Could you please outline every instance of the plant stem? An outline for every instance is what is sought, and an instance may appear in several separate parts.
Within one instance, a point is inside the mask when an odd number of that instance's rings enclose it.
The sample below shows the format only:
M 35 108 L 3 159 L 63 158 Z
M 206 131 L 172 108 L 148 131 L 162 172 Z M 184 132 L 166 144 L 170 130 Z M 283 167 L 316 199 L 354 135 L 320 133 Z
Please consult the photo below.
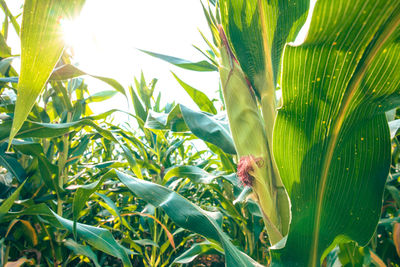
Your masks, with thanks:
M 6 251 L 5 249 L 4 259 L 3 266 L 5 266 L 8 261 L 9 254 L 10 250 L 10 245 L 6 245 Z
M 63 150 L 59 153 L 58 166 L 59 170 L 58 177 L 58 183 L 60 188 L 63 188 L 65 183 L 67 182 L 68 177 L 67 172 L 65 168 L 66 163 L 68 159 L 69 143 L 69 134 L 65 134 L 62 138 L 63 144 Z M 64 202 L 60 195 L 58 195 L 57 206 L 57 214 L 62 217 L 63 213 L 63 202 Z M 61 237 L 61 233 L 57 229 L 56 236 L 56 240 L 59 244 L 62 242 Z M 67 114 L 67 123 L 71 121 L 72 116 L 72 112 L 69 111 Z

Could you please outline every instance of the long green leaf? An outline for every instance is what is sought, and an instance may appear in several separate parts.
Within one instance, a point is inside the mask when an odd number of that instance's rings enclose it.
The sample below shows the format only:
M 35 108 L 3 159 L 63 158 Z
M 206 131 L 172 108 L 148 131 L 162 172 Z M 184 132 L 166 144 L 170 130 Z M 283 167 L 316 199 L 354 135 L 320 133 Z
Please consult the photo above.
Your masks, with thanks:
M 64 245 L 74 252 L 75 254 L 79 255 L 83 255 L 87 257 L 92 260 L 95 266 L 96 267 L 100 267 L 100 265 L 97 259 L 97 257 L 95 253 L 90 249 L 90 247 L 82 245 L 76 242 L 71 239 L 67 239 L 64 243 Z
M 115 80 L 111 78 L 93 75 L 89 74 L 70 64 L 66 64 L 57 68 L 51 73 L 50 80 L 65 80 L 85 75 L 87 75 L 102 81 L 110 85 L 111 86 L 117 91 L 121 93 L 126 96 L 125 90 L 122 85 Z
M 81 7 L 85 0 L 50 0 L 46 1 L 40 0 L 25 0 L 24 7 L 21 34 L 21 65 L 20 76 L 17 90 L 18 92 L 16 104 L 13 125 L 10 134 L 10 140 L 12 140 L 22 126 L 33 106 L 37 98 L 43 89 L 62 53 L 64 48 L 64 44 L 61 27 L 60 23 L 61 19 L 68 19 L 74 12 L 77 7 Z
M 215 244 L 212 243 L 208 241 L 205 241 L 200 243 L 194 244 L 191 248 L 187 250 L 179 256 L 174 260 L 174 263 L 181 264 L 187 264 L 191 262 L 197 258 L 198 256 L 206 254 L 212 254 L 219 253 L 221 249 Z
M 225 235 L 213 216 L 214 213 L 204 211 L 199 207 L 193 204 L 175 192 L 165 187 L 146 181 L 137 179 L 118 171 L 114 171 L 120 181 L 128 187 L 134 194 L 155 206 L 162 208 L 175 223 L 181 227 L 200 234 L 208 238 L 221 243 L 225 251 L 226 266 L 239 266 L 244 267 L 249 266 L 261 266 L 245 254 L 237 249 L 231 242 L 226 234 Z
M 310 0 L 255 0 L 251 1 L 241 0 L 221 0 L 221 15 L 224 28 L 232 45 L 236 56 L 243 70 L 249 79 L 253 87 L 261 97 L 262 91 L 275 89 L 275 83 L 278 73 L 281 59 L 282 51 L 286 42 L 293 41 L 296 35 L 306 18 Z M 264 88 L 267 86 L 272 86 L 272 88 Z
M 384 186 L 389 170 L 391 154 L 389 129 L 384 112 L 400 105 L 400 72 L 396 71 L 400 68 L 400 1 L 374 0 L 337 1 L 321 0 L 316 3 L 307 40 L 300 46 L 286 46 L 284 55 L 282 79 L 283 105 L 278 113 L 274 134 L 274 152 L 280 173 L 291 200 L 292 208 L 292 220 L 290 230 L 285 248 L 274 252 L 275 264 L 279 266 L 319 266 L 322 259 L 334 246 L 343 241 L 354 240 L 362 246 L 367 244 L 375 230 L 380 216 Z
M 181 104 L 180 107 L 182 115 L 186 124 L 192 133 L 198 137 L 203 140 L 211 143 L 221 148 L 225 152 L 231 154 L 235 154 L 236 152 L 235 148 L 229 127 L 227 121 L 223 118 L 219 116 L 213 116 L 209 114 L 201 112 L 197 112 L 190 109 Z
M 83 119 L 78 121 L 67 123 L 54 124 L 48 123 L 27 122 L 23 123 L 22 127 L 19 132 L 14 136 L 20 138 L 26 138 L 31 137 L 44 138 L 55 137 L 63 135 L 70 132 L 80 130 L 82 127 L 87 126 L 94 128 L 97 132 L 107 139 L 112 141 L 119 145 L 122 149 L 131 167 L 137 176 L 138 177 L 142 177 L 140 169 L 131 151 L 122 143 L 115 137 L 113 133 L 103 128 L 96 124 L 93 120 L 87 119 Z M 6 121 L 0 125 L 0 142 L 5 141 L 7 137 L 11 127 L 11 121 Z
M 124 267 L 132 265 L 124 247 L 117 242 L 109 231 L 105 229 L 84 224 L 77 223 L 76 227 L 78 236 L 84 240 L 97 249 L 115 257 L 121 259 Z M 57 219 L 67 230 L 72 232 L 73 228 L 73 222 L 62 217 L 58 215 L 53 212 L 53 214 Z
M 26 179 L 13 193 L 13 194 L 1 203 L 0 210 L 0 220 L 4 217 L 11 208 L 18 197 L 20 192 L 22 189 L 26 181 Z
M 76 237 L 77 233 L 77 228 L 76 228 L 79 215 L 81 211 L 85 206 L 89 197 L 100 187 L 104 179 L 102 178 L 92 183 L 78 187 L 74 195 L 73 204 L 72 202 L 73 223 L 73 231 L 72 231 L 75 237 Z
M 178 82 L 185 90 L 192 99 L 202 111 L 207 112 L 212 114 L 216 114 L 217 112 L 216 108 L 214 106 L 213 102 L 202 92 L 192 87 L 180 79 L 176 74 L 172 72 L 173 75 Z
M 174 65 L 180 67 L 184 69 L 196 71 L 217 71 L 217 67 L 216 67 L 207 61 L 205 61 L 193 62 L 178 58 L 161 54 L 139 49 L 141 51 L 147 54 L 165 61 Z
M 229 126 L 225 117 L 220 115 L 213 115 L 208 113 L 195 111 L 181 104 L 175 106 L 171 112 L 167 114 L 165 113 L 157 113 L 150 110 L 144 127 L 151 129 L 160 130 L 170 130 L 174 132 L 185 132 L 190 130 L 194 135 L 203 140 L 221 148 L 225 153 L 234 154 L 236 153 Z

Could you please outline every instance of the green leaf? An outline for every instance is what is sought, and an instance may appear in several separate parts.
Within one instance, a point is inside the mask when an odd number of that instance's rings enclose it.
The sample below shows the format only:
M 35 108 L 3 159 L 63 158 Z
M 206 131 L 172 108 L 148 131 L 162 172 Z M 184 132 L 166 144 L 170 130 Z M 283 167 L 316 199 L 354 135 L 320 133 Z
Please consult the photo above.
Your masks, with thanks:
M 59 187 L 58 178 L 59 171 L 58 166 L 52 164 L 46 157 L 43 151 L 42 146 L 38 143 L 33 143 L 31 142 L 14 140 L 12 144 L 15 148 L 24 154 L 31 155 L 36 157 L 38 161 L 38 165 L 41 176 L 46 186 L 51 190 L 55 190 L 58 196 L 64 189 Z
M 71 250 L 77 255 L 82 255 L 87 257 L 92 260 L 94 264 L 96 267 L 100 267 L 100 265 L 97 259 L 97 257 L 95 253 L 90 249 L 90 247 L 82 245 L 78 243 L 77 243 L 71 239 L 66 239 L 68 240 L 64 241 L 64 245 Z
M 364 263 L 364 257 L 365 253 L 363 248 L 358 246 L 354 242 L 350 242 L 348 243 L 340 244 L 339 247 L 340 251 L 338 254 L 339 259 L 342 266 L 347 267 L 360 267 L 365 266 Z
M 145 121 L 148 115 L 137 95 L 135 91 L 131 85 L 129 88 L 129 90 L 131 95 L 132 101 L 133 106 L 135 110 L 135 115 L 139 117 L 142 121 Z
M 7 19 L 9 18 L 17 34 L 21 33 L 20 32 L 20 25 L 19 25 L 15 16 L 13 16 L 6 3 L 5 0 L 2 0 L 0 1 L 1 7 L 4 12 L 8 17 Z
M 334 246 L 344 241 L 354 240 L 361 246 L 367 245 L 375 230 L 380 216 L 385 182 L 389 171 L 391 156 L 391 142 L 385 112 L 400 105 L 399 88 L 400 72 L 396 71 L 400 66 L 400 2 L 381 0 L 336 1 L 320 0 L 316 4 L 307 39 L 301 46 L 286 46 L 283 61 L 282 86 L 283 106 L 279 109 L 274 131 L 274 153 L 281 176 L 290 197 L 292 206 L 292 220 L 285 248 L 274 252 L 275 264 L 279 266 L 319 266 L 321 261 Z
M 93 121 L 89 119 L 83 119 L 78 121 L 67 123 L 53 124 L 49 123 L 25 122 L 19 132 L 14 136 L 20 138 L 26 138 L 30 137 L 45 138 L 61 136 L 74 130 L 79 130 L 85 126 L 89 126 L 93 128 L 100 134 L 104 137 L 114 142 L 119 145 L 122 149 L 131 167 L 137 176 L 137 177 L 141 178 L 142 176 L 140 169 L 131 151 L 115 137 L 113 133 L 103 128 L 98 125 Z M 12 121 L 6 121 L 0 125 L 0 142 L 5 141 L 10 130 Z
M 154 206 L 162 208 L 167 214 L 178 226 L 200 234 L 210 239 L 221 243 L 225 251 L 226 266 L 261 266 L 245 254 L 237 249 L 231 242 L 226 234 L 222 230 L 216 221 L 214 217 L 219 214 L 208 212 L 193 204 L 175 192 L 163 186 L 142 180 L 137 179 L 118 171 L 113 171 L 107 175 L 115 173 L 120 181 L 124 184 L 136 195 Z
M 62 53 L 64 48 L 64 44 L 60 20 L 69 18 L 74 8 L 81 7 L 84 1 L 80 0 L 50 0 L 46 1 L 38 0 L 25 0 L 24 7 L 21 34 L 21 67 L 19 80 L 17 90 L 17 98 L 13 123 L 10 134 L 10 141 L 15 137 L 31 110 L 37 98 L 42 91 Z
M 157 248 L 159 248 L 159 245 L 152 240 L 148 239 L 142 239 L 138 240 L 134 240 L 135 243 L 141 246 L 153 246 Z
M 11 56 L 11 48 L 7 45 L 6 40 L 5 40 L 3 35 L 1 33 L 0 36 L 0 57 L 3 58 L 7 58 Z
M 185 90 L 200 109 L 201 110 L 208 113 L 214 114 L 218 113 L 214 106 L 212 101 L 202 92 L 192 87 L 184 82 L 179 78 L 178 78 L 176 74 L 172 72 L 173 75 L 178 82 Z
M 85 119 L 74 122 L 56 124 L 46 123 L 42 123 L 27 121 L 24 123 L 19 131 L 14 137 L 21 138 L 27 138 L 31 137 L 44 138 L 49 138 L 61 136 L 74 130 L 78 130 L 85 126 L 93 126 L 99 127 L 92 120 Z M 0 140 L 4 142 L 7 138 L 11 128 L 12 121 L 4 121 L 0 126 Z
M 182 59 L 165 55 L 139 49 L 141 51 L 147 54 L 165 61 L 174 65 L 180 67 L 184 69 L 196 71 L 215 71 L 219 70 L 212 64 L 206 61 L 192 62 Z
M 162 130 L 171 130 L 174 132 L 185 132 L 189 130 L 183 118 L 181 113 L 180 106 L 176 105 L 169 113 L 160 113 L 150 110 L 147 117 L 144 127 L 149 129 Z
M 7 169 L 14 177 L 16 177 L 19 182 L 23 182 L 23 181 L 26 177 L 26 173 L 24 169 L 17 159 L 10 155 L 6 151 L 6 147 L 2 144 L 0 147 L 0 165 Z
M 124 217 L 122 217 L 118 208 L 114 202 L 107 196 L 103 194 L 96 192 L 96 196 L 97 195 L 105 202 L 106 208 L 112 215 L 119 218 L 123 225 L 133 232 L 135 232 L 135 231 L 132 227 L 126 220 Z M 102 202 L 102 206 L 104 207 L 104 205 Z
M 220 247 L 208 241 L 203 241 L 205 242 L 197 243 L 195 244 L 179 256 L 175 258 L 174 263 L 179 264 L 187 264 L 191 262 L 197 258 L 199 256 L 206 254 L 213 254 L 222 252 Z
M 226 153 L 235 154 L 235 149 L 228 124 L 225 117 L 220 115 L 214 115 L 203 112 L 194 111 L 181 104 L 175 106 L 169 114 L 165 113 L 158 113 L 150 110 L 145 124 L 145 128 L 160 130 L 170 130 L 174 132 L 185 132 L 190 130 L 194 135 L 203 140 L 219 147 Z
M 309 5 L 310 0 L 286 0 L 282 1 L 274 0 L 256 0 L 252 1 L 240 0 L 221 0 L 221 9 L 222 23 L 241 67 L 259 96 L 263 96 L 264 94 L 273 93 L 280 68 L 281 57 L 283 49 L 286 43 L 294 40 L 300 28 L 305 21 Z
M 214 180 L 212 179 L 208 179 L 212 176 L 209 173 L 202 169 L 198 167 L 194 166 L 177 166 L 166 170 L 166 172 L 164 176 L 164 180 L 168 180 L 173 177 L 185 178 L 189 178 L 190 180 L 199 181 L 203 181 L 206 183 L 210 183 L 211 180 Z
M 219 116 L 213 116 L 206 113 L 193 111 L 180 103 L 180 107 L 182 115 L 186 124 L 192 133 L 202 140 L 209 142 L 221 148 L 225 152 L 231 154 L 236 154 L 235 146 L 234 145 L 227 121 L 223 117 Z
M 106 83 L 112 87 L 117 91 L 121 93 L 126 96 L 125 90 L 122 85 L 115 80 L 114 79 L 100 76 L 93 75 L 89 74 L 70 64 L 66 64 L 57 68 L 51 73 L 50 80 L 66 80 L 74 78 L 85 75 L 87 75 L 102 81 Z
M 98 92 L 91 95 L 87 98 L 84 100 L 89 103 L 92 102 L 101 102 L 109 99 L 116 95 L 118 93 L 115 91 L 100 91 L 102 92 Z
M 21 190 L 23 187 L 26 181 L 26 179 L 13 193 L 12 195 L 5 200 L 3 202 L 0 207 L 0 220 L 6 215 L 13 205 L 14 203 L 17 199 Z
M 74 195 L 73 203 L 72 204 L 73 224 L 73 228 L 72 232 L 76 238 L 77 232 L 77 219 L 78 221 L 80 211 L 82 211 L 85 206 L 87 201 L 92 194 L 100 187 L 104 180 L 103 178 L 100 179 L 92 183 L 78 187 Z
M 185 178 L 189 178 L 192 182 L 197 183 L 208 184 L 212 183 L 215 179 L 219 178 L 223 178 L 231 183 L 235 186 L 240 186 L 240 182 L 238 178 L 235 173 L 230 175 L 215 175 L 211 174 L 204 170 L 196 166 L 175 166 L 167 169 L 163 179 L 166 181 L 173 177 Z
M 82 239 L 89 243 L 90 245 L 99 250 L 110 255 L 121 259 L 124 267 L 132 265 L 124 247 L 119 244 L 108 230 L 101 228 L 79 223 L 78 222 L 76 227 L 78 236 Z M 73 222 L 62 217 L 53 212 L 53 214 L 57 219 L 68 231 L 72 232 L 73 226 Z
M 39 215 L 51 224 L 56 227 L 63 227 L 53 215 L 52 211 L 49 208 L 45 203 L 39 203 L 41 204 L 31 205 L 22 211 L 14 212 L 10 212 L 0 220 L 2 222 L 8 221 L 8 222 L 20 216 L 34 216 Z

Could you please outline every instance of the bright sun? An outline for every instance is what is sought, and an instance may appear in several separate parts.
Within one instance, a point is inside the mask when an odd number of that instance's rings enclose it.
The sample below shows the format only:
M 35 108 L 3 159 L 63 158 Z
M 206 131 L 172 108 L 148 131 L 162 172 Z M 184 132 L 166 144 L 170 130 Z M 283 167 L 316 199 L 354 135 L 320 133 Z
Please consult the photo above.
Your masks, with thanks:
M 195 61 L 204 59 L 202 55 L 193 48 L 192 44 L 203 46 L 204 42 L 198 32 L 198 27 L 208 36 L 209 30 L 200 3 L 196 1 L 179 1 L 151 0 L 141 1 L 133 0 L 115 0 L 111 6 L 109 0 L 87 0 L 79 17 L 72 21 L 64 20 L 62 24 L 65 40 L 73 56 L 73 63 L 77 63 L 80 69 L 88 73 L 114 78 L 125 86 L 133 83 L 133 76 L 139 76 L 143 69 L 146 79 L 159 78 L 158 88 L 164 91 L 163 99 L 169 101 L 192 102 L 170 73 L 171 69 L 181 77 L 185 77 L 185 81 L 196 86 L 212 97 L 217 97 L 216 92 L 218 88 L 218 75 L 214 73 L 196 73 L 175 68 L 171 65 L 149 56 L 137 50 L 138 48 L 183 58 Z M 109 90 L 104 84 L 98 83 L 98 85 L 90 87 L 98 90 Z

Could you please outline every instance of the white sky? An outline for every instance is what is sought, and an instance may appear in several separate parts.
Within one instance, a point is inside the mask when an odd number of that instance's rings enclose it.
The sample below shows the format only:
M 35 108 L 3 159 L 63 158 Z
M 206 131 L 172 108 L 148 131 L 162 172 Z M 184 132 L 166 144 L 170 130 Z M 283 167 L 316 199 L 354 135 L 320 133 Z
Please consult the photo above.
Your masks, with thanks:
M 79 63 L 80 68 L 89 73 L 99 75 L 111 77 L 116 79 L 126 86 L 133 83 L 133 76 L 139 77 L 142 69 L 148 82 L 153 78 L 159 78 L 157 87 L 162 93 L 163 98 L 169 102 L 175 100 L 181 103 L 193 103 L 171 74 L 170 70 L 174 71 L 180 78 L 194 87 L 203 91 L 211 97 L 217 97 L 216 91 L 218 87 L 218 73 L 200 73 L 181 69 L 136 50 L 138 48 L 192 60 L 203 60 L 204 58 L 191 44 L 205 46 L 199 33 L 198 28 L 208 35 L 208 27 L 199 0 L 174 0 L 170 1 L 160 0 L 114 0 L 111 5 L 109 0 L 87 0 L 86 4 L 81 13 L 80 18 L 76 21 L 74 35 L 67 34 L 67 41 L 73 44 L 76 59 Z M 95 82 L 90 80 L 91 87 L 98 86 L 105 89 L 108 87 L 100 82 Z M 115 107 L 120 106 L 121 100 L 115 97 L 114 102 L 109 104 Z
M 134 83 L 133 76 L 140 78 L 141 69 L 149 83 L 153 77 L 159 79 L 156 87 L 162 93 L 163 103 L 175 100 L 180 103 L 195 107 L 193 102 L 183 89 L 175 80 L 170 71 L 174 71 L 183 81 L 204 92 L 211 98 L 217 98 L 218 76 L 217 72 L 196 72 L 184 70 L 143 53 L 137 50 L 138 48 L 182 58 L 193 61 L 204 60 L 204 57 L 192 45 L 207 48 L 199 33 L 198 28 L 209 37 L 208 26 L 203 14 L 202 8 L 199 0 L 113 0 L 87 0 L 79 18 L 75 22 L 67 23 L 66 32 L 66 41 L 73 47 L 76 61 L 81 69 L 88 73 L 113 78 L 120 82 L 125 88 Z M 122 96 L 115 96 L 110 100 L 94 107 L 95 112 L 101 112 L 114 108 L 127 109 L 126 102 Z M 86 81 L 93 92 L 112 89 L 107 85 L 87 76 Z M 6 1 L 15 16 L 21 5 L 21 0 Z M 14 49 L 13 53 L 20 53 Z

